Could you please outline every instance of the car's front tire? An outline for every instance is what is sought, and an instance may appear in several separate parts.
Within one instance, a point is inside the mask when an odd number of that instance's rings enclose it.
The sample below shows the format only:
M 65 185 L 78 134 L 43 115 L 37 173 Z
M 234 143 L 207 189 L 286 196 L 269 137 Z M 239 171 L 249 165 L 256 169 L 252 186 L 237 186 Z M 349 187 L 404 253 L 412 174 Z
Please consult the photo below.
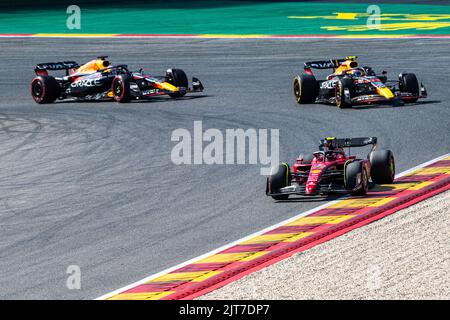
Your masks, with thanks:
M 369 182 L 368 181 L 368 175 L 362 161 L 354 161 L 347 164 L 345 168 L 345 187 L 350 191 L 351 195 L 358 196 L 362 196 L 367 195 Z M 358 182 L 358 175 L 360 180 Z
M 50 76 L 37 76 L 32 80 L 31 87 L 31 93 L 32 97 L 36 103 L 41 104 L 52 103 L 59 97 L 61 93 L 61 89 L 58 83 L 54 77 Z
M 289 185 L 289 173 L 290 169 L 288 163 L 283 163 L 272 169 L 272 172 L 267 181 L 269 194 L 273 194 L 280 193 L 280 189 L 285 187 Z M 273 200 L 287 200 L 289 197 L 288 193 L 284 195 L 272 195 Z
M 417 98 L 409 99 L 404 102 L 414 103 L 417 102 L 420 95 L 420 86 L 417 78 L 415 74 L 411 73 L 404 73 L 406 74 L 401 74 L 399 77 L 399 84 L 400 92 L 409 93 L 417 97 Z
M 179 69 L 170 69 L 166 71 L 167 82 L 173 85 L 178 88 L 184 88 L 178 92 L 168 93 L 169 96 L 173 98 L 178 98 L 183 97 L 186 93 L 187 88 L 188 90 L 188 79 L 186 74 L 183 70 Z
M 351 108 L 352 106 L 351 102 L 346 101 L 345 96 L 345 90 L 348 89 L 350 96 L 350 98 L 352 98 L 354 93 L 354 84 L 352 79 L 348 78 L 342 78 L 337 81 L 335 88 L 335 94 L 336 106 L 339 108 Z

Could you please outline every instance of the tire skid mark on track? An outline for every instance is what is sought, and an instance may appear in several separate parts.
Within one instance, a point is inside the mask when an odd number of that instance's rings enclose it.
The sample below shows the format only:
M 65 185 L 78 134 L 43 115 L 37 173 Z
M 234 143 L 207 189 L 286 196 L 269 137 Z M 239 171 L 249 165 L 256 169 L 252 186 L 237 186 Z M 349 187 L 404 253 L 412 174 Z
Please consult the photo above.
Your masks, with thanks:
M 15 134 L 25 135 L 21 142 L 10 148 L 6 151 L 0 154 L 0 158 L 1 157 L 8 155 L 22 148 L 32 142 L 37 136 L 42 129 L 43 125 L 38 121 L 34 119 L 26 118 L 12 118 L 4 114 L 0 114 L 0 122 L 1 130 L 7 133 L 9 139 L 15 136 Z M 12 127 L 17 127 L 22 128 L 21 127 L 25 126 L 25 129 L 18 129 L 12 130 Z
M 450 188 L 450 153 L 431 162 L 407 171 L 397 176 L 394 185 L 378 185 L 365 197 L 348 197 L 338 200 L 314 210 L 307 215 L 298 216 L 271 229 L 252 236 L 216 253 L 205 255 L 169 272 L 163 272 L 147 278 L 140 282 L 103 296 L 97 299 L 127 300 L 142 299 L 192 299 L 238 279 L 247 274 L 286 258 L 296 252 L 303 251 L 311 247 L 385 216 L 426 198 Z

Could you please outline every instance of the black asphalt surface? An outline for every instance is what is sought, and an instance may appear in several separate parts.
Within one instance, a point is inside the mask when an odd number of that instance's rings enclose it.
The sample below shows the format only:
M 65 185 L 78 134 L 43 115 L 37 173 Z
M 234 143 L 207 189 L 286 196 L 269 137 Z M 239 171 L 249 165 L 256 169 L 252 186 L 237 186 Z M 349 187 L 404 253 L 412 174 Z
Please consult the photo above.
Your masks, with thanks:
M 174 165 L 169 157 L 175 142 L 171 142 L 172 131 L 180 127 L 192 131 L 194 121 L 202 119 L 204 129 L 249 128 L 280 128 L 280 159 L 292 162 L 301 151 L 313 151 L 319 139 L 328 136 L 378 136 L 380 147 L 393 150 L 399 172 L 449 152 L 449 84 L 446 72 L 450 63 L 448 40 L 305 40 L 121 39 L 16 39 L 0 39 L 0 190 L 0 298 L 91 299 L 211 250 L 321 204 L 322 200 L 308 200 L 276 203 L 264 195 L 264 177 L 259 174 L 259 165 Z M 206 87 L 205 93 L 177 101 L 166 98 L 120 105 L 113 102 L 82 103 L 61 102 L 50 105 L 36 105 L 28 92 L 35 64 L 41 62 L 72 60 L 84 62 L 99 55 L 109 55 L 113 63 L 126 63 L 133 69 L 141 68 L 162 75 L 167 67 L 177 67 L 201 79 Z M 298 106 L 294 101 L 291 88 L 292 77 L 301 71 L 303 61 L 344 56 L 349 54 L 358 55 L 362 64 L 372 65 L 377 71 L 387 70 L 392 78 L 405 71 L 416 73 L 428 88 L 429 98 L 421 103 L 399 107 L 383 106 L 341 110 L 332 106 L 312 105 Z M 68 265 L 78 265 L 81 269 L 81 290 L 68 290 L 66 286 Z

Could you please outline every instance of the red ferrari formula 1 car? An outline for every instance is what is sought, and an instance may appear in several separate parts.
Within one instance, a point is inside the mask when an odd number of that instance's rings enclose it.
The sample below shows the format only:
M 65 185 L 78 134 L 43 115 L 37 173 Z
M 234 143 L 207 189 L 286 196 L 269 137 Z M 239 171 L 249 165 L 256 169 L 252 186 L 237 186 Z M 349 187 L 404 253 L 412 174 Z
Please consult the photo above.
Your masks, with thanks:
M 377 137 L 350 138 L 338 139 L 334 137 L 328 137 L 320 141 L 319 150 L 308 156 L 300 155 L 291 170 L 288 164 L 284 163 L 272 169 L 272 173 L 267 179 L 266 194 L 276 200 L 287 200 L 290 195 L 319 195 L 335 193 L 342 193 L 354 195 L 365 195 L 368 191 L 370 178 L 374 184 L 388 184 L 393 183 L 395 175 L 395 166 L 393 153 L 389 150 L 376 150 Z M 366 159 L 360 159 L 350 154 L 350 147 L 362 147 L 372 145 Z M 348 147 L 348 154 L 343 150 Z
M 372 68 L 366 66 L 360 67 L 355 56 L 350 56 L 343 59 L 333 59 L 320 61 L 306 62 L 304 65 L 305 74 L 296 76 L 293 83 L 294 95 L 297 103 L 302 104 L 319 103 L 334 104 L 340 108 L 348 108 L 354 105 L 369 104 L 377 104 L 386 103 L 394 105 L 402 105 L 405 103 L 412 103 L 427 96 L 427 92 L 423 84 L 419 82 L 415 74 L 411 73 L 403 73 L 399 75 L 398 81 L 388 80 L 384 70 L 381 75 L 376 75 Z M 333 73 L 329 74 L 326 79 L 317 80 L 311 69 L 332 69 Z
M 96 100 L 112 99 L 118 102 L 128 102 L 132 100 L 163 95 L 168 95 L 173 98 L 179 98 L 190 92 L 203 92 L 203 86 L 199 79 L 192 77 L 192 89 L 188 84 L 188 79 L 184 71 L 180 69 L 167 69 L 165 76 L 152 76 L 145 73 L 141 70 L 132 72 L 128 70 L 127 65 L 111 65 L 106 56 L 101 56 L 82 65 L 72 61 L 52 63 L 41 63 L 36 65 L 35 71 L 36 75 L 31 84 L 31 94 L 34 101 L 40 104 L 53 102 L 57 99 Z M 55 77 L 48 74 L 48 70 L 53 71 L 61 70 L 65 71 L 65 76 Z

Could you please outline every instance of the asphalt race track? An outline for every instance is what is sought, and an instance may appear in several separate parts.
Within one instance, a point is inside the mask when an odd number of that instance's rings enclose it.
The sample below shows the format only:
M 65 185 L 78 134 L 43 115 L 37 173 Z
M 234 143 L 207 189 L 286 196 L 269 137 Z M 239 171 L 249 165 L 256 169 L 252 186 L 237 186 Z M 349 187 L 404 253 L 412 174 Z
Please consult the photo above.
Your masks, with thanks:
M 280 159 L 292 162 L 301 151 L 313 151 L 319 139 L 325 136 L 378 136 L 380 148 L 390 148 L 396 156 L 397 173 L 450 151 L 448 141 L 450 110 L 447 68 L 450 63 L 448 39 L 408 40 L 297 40 L 165 39 L 0 39 L 0 71 L 0 190 L 0 298 L 91 299 L 206 252 L 321 204 L 323 200 L 305 200 L 277 203 L 265 196 L 264 178 L 256 165 L 201 165 L 175 166 L 171 161 L 172 131 L 180 127 L 193 131 L 193 120 L 203 120 L 203 128 L 280 128 Z M 205 93 L 176 101 L 163 97 L 147 101 L 120 105 L 113 102 L 58 102 L 52 105 L 38 105 L 30 98 L 29 87 L 35 63 L 66 60 L 86 61 L 99 55 L 108 55 L 113 63 L 127 63 L 133 70 L 142 67 L 152 73 L 163 74 L 166 68 L 177 67 L 201 79 L 206 89 Z M 376 71 L 387 70 L 392 78 L 405 71 L 416 73 L 427 87 L 429 98 L 421 103 L 401 107 L 379 106 L 340 110 L 332 106 L 313 105 L 299 106 L 294 102 L 291 86 L 293 75 L 301 71 L 303 61 L 344 56 L 349 54 L 359 55 L 361 64 L 373 66 Z M 66 286 L 68 265 L 78 265 L 81 269 L 81 290 L 68 290 Z

